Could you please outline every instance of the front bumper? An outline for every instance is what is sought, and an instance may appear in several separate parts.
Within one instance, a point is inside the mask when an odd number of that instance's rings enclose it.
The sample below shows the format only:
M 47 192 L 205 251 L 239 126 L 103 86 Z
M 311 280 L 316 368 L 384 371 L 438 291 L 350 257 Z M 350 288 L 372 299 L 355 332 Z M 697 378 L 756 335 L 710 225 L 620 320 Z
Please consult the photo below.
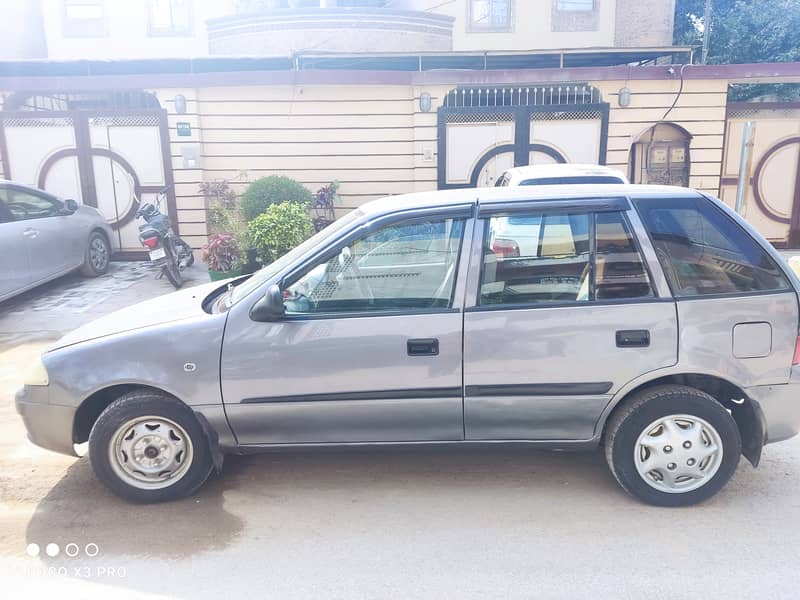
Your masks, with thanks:
M 744 389 L 748 396 L 760 411 L 764 429 L 764 444 L 773 443 L 788 439 L 800 433 L 800 382 L 794 372 L 790 383 L 782 385 L 758 386 Z
M 15 402 L 17 411 L 21 416 L 31 442 L 44 448 L 67 455 L 78 456 L 74 449 L 72 437 L 74 419 L 76 408 L 67 406 L 48 404 L 49 389 L 44 386 L 24 386 L 15 394 Z

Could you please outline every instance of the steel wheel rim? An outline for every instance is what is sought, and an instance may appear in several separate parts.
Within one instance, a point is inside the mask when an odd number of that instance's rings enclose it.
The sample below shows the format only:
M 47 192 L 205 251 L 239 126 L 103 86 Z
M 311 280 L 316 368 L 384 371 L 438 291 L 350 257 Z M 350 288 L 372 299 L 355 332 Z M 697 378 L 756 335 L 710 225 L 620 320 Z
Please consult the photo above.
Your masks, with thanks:
M 102 270 L 106 265 L 108 261 L 108 250 L 105 243 L 100 238 L 94 238 L 90 244 L 89 254 L 93 267 L 97 270 Z
M 669 493 L 685 493 L 698 489 L 710 481 L 720 468 L 723 457 L 723 445 L 721 437 L 715 428 L 705 420 L 694 415 L 678 414 L 659 418 L 646 427 L 638 437 L 634 449 L 634 460 L 637 471 L 642 479 L 650 486 L 659 491 Z
M 190 437 L 180 425 L 170 419 L 160 416 L 144 416 L 130 420 L 123 424 L 114 432 L 109 449 L 110 464 L 115 473 L 126 483 L 140 489 L 161 489 L 174 484 L 184 476 L 192 463 L 193 455 L 193 447 Z

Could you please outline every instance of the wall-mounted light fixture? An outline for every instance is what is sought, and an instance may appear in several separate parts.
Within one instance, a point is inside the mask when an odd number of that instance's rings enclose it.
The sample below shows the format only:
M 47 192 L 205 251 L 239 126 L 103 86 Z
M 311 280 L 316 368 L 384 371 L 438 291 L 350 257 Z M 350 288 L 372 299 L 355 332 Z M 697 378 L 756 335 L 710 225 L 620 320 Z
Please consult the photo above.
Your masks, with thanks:
M 631 99 L 631 92 L 628 87 L 624 87 L 619 90 L 618 95 L 618 103 L 620 107 L 626 107 L 630 105 Z
M 422 112 L 430 112 L 432 105 L 432 101 L 430 93 L 426 92 L 422 92 L 420 96 L 419 101 L 419 107 Z
M 187 102 L 185 96 L 181 94 L 179 94 L 174 97 L 174 102 L 175 110 L 177 114 L 185 114 L 187 111 Z

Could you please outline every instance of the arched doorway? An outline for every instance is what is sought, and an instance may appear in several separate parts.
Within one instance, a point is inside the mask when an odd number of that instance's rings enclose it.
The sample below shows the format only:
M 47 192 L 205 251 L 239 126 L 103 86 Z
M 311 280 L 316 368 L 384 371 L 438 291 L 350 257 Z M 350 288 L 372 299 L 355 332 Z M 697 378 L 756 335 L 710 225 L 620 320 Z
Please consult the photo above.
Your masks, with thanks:
M 672 123 L 658 123 L 641 133 L 633 142 L 629 158 L 630 178 L 632 183 L 671 185 L 689 187 L 690 159 L 689 145 L 692 136 L 684 128 Z
M 88 91 L 84 92 L 18 92 L 5 99 L 0 117 L 0 134 L 5 143 L 0 145 L 5 177 L 97 208 L 105 216 L 116 235 L 111 244 L 125 256 L 138 256 L 141 251 L 134 214 L 140 203 L 154 200 L 158 192 L 168 186 L 166 209 L 175 227 L 177 223 L 166 115 L 154 94 L 143 91 Z

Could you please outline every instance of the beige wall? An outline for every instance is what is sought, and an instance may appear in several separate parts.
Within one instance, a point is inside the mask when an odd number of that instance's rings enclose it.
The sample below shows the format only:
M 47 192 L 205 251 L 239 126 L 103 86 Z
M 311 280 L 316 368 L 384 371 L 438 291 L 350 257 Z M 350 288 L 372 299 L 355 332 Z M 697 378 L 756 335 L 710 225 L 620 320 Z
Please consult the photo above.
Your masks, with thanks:
M 615 33 L 614 45 L 624 47 L 668 46 L 672 44 L 674 21 L 675 5 L 674 0 L 670 1 L 661 0 L 653 1 L 631 0 L 616 0 Z
M 725 126 L 726 99 L 728 82 L 723 80 L 687 80 L 674 108 L 670 111 L 665 120 L 681 126 L 691 134 L 690 151 L 691 168 L 689 186 L 718 195 Z M 645 81 L 603 81 L 592 84 L 602 91 L 604 100 L 610 103 L 607 155 L 607 163 L 628 175 L 629 156 L 631 145 L 639 136 L 662 118 L 675 100 L 680 84 L 678 80 L 665 80 Z M 630 105 L 625 108 L 618 107 L 618 91 L 626 85 L 632 92 Z
M 271 174 L 289 175 L 314 191 L 333 180 L 341 181 L 339 214 L 374 198 L 437 188 L 437 108 L 452 85 L 419 86 L 393 85 L 315 86 L 262 86 L 156 90 L 158 97 L 169 112 L 172 163 L 174 170 L 181 232 L 196 246 L 205 241 L 204 202 L 197 188 L 203 180 L 228 179 L 239 193 L 251 180 Z M 680 98 L 666 119 L 691 132 L 691 186 L 717 195 L 723 144 L 727 82 L 723 80 L 687 80 Z M 651 81 L 607 81 L 593 82 L 610 104 L 607 163 L 627 174 L 630 148 L 637 136 L 661 119 L 674 100 L 680 82 L 671 80 Z M 188 99 L 187 114 L 175 115 L 172 99 L 179 92 Z M 618 90 L 626 85 L 632 90 L 631 106 L 622 109 L 617 102 Z M 419 110 L 419 94 L 425 91 L 433 95 L 433 109 L 426 114 Z M 176 137 L 176 122 L 190 122 L 192 137 Z M 191 167 L 183 156 L 199 155 L 201 162 Z
M 169 113 L 171 152 L 175 179 L 180 230 L 194 246 L 201 244 L 206 231 L 204 223 L 204 201 L 197 188 L 203 180 L 228 179 L 237 192 L 242 192 L 250 181 L 271 174 L 287 175 L 303 183 L 312 192 L 335 179 L 341 182 L 339 214 L 378 197 L 436 188 L 436 168 L 435 155 L 426 161 L 426 151 L 436 153 L 436 111 L 419 113 L 418 89 L 409 86 L 264 86 L 158 90 L 157 95 Z M 187 114 L 176 116 L 171 99 L 180 92 L 187 98 Z M 187 166 L 182 155 L 193 148 L 201 155 L 201 166 Z M 177 137 L 176 122 L 190 122 L 192 137 Z M 441 97 L 433 97 L 434 107 L 442 103 Z

